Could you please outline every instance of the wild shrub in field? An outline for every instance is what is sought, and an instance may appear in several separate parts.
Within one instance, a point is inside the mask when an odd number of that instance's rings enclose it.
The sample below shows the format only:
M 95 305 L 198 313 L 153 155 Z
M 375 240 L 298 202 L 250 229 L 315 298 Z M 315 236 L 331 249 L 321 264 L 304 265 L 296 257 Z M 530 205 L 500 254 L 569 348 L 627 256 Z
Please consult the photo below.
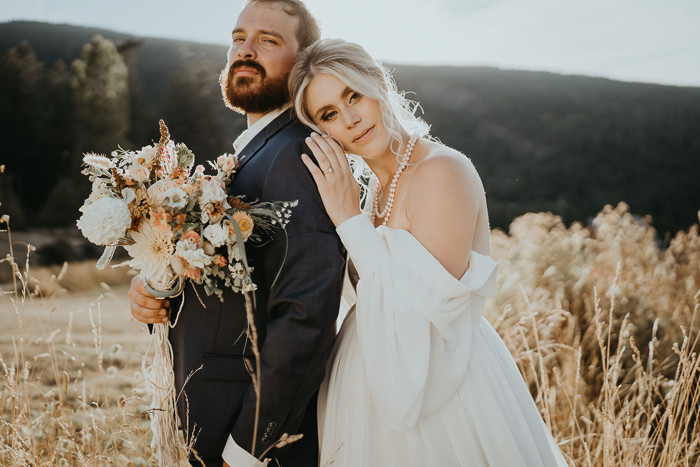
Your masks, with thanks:
M 577 223 L 568 228 L 552 214 L 527 214 L 513 221 L 508 235 L 497 230 L 492 233 L 493 256 L 499 263 L 499 293 L 484 311 L 513 353 L 545 420 L 573 465 L 590 466 L 684 465 L 695 466 L 700 464 L 700 426 L 697 415 L 700 398 L 700 368 L 697 357 L 699 320 L 700 242 L 697 225 L 677 234 L 665 251 L 660 249 L 648 219 L 635 219 L 623 203 L 614 208 L 607 206 L 587 228 Z

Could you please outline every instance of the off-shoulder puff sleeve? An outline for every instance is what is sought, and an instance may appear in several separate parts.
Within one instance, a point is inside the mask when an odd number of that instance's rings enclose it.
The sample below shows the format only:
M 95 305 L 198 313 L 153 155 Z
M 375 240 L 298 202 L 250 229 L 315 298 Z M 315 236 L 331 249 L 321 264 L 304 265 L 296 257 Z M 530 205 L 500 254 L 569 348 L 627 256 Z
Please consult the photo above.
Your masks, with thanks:
M 479 324 L 485 298 L 495 294 L 497 263 L 489 257 L 471 251 L 469 268 L 461 280 L 454 278 L 421 243 L 407 231 L 380 227 L 376 230 L 365 215 L 357 215 L 338 226 L 337 231 L 360 276 L 357 286 L 357 333 L 365 374 L 373 403 L 385 427 L 394 431 L 410 431 L 419 418 L 439 409 L 452 398 L 464 378 L 470 353 L 472 328 Z

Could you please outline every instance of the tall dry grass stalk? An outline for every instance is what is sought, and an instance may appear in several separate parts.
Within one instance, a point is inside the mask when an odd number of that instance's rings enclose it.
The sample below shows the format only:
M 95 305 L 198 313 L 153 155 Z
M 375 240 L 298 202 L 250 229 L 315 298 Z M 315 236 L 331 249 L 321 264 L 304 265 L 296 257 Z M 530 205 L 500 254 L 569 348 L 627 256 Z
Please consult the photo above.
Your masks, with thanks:
M 508 235 L 498 230 L 492 233 L 493 255 L 499 263 L 499 293 L 484 311 L 513 354 L 545 420 L 555 436 L 571 466 L 700 466 L 700 423 L 697 419 L 700 399 L 700 374 L 698 329 L 700 322 L 700 239 L 697 225 L 676 235 L 666 250 L 660 250 L 648 219 L 635 219 L 623 203 L 614 208 L 607 206 L 587 228 L 577 223 L 566 229 L 559 218 L 550 214 L 527 214 L 513 221 Z

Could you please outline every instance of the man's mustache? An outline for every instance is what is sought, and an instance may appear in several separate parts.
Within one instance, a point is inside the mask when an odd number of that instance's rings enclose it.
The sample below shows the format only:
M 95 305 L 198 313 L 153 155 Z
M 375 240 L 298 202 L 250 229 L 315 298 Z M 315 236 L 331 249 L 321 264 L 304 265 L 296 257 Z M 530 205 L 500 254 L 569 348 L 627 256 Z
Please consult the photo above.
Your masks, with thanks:
M 258 63 L 252 60 L 237 60 L 231 64 L 229 68 L 231 74 L 235 73 L 236 69 L 239 68 L 244 67 L 256 70 L 260 73 L 261 78 L 265 79 L 266 75 L 266 70 Z

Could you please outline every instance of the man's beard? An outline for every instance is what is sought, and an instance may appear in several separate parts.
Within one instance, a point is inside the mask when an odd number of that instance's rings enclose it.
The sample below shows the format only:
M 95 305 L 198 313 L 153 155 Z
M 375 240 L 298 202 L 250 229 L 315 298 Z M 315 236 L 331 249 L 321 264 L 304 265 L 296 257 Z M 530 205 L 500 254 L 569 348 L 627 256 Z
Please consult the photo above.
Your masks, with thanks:
M 242 114 L 263 114 L 282 106 L 290 100 L 287 84 L 289 73 L 273 78 L 268 78 L 266 71 L 259 63 L 251 60 L 237 60 L 228 67 L 223 69 L 219 79 L 222 91 L 223 99 L 227 107 Z M 243 66 L 254 69 L 259 72 L 259 77 L 234 77 L 234 71 Z M 255 85 L 256 79 L 260 79 L 259 85 Z

